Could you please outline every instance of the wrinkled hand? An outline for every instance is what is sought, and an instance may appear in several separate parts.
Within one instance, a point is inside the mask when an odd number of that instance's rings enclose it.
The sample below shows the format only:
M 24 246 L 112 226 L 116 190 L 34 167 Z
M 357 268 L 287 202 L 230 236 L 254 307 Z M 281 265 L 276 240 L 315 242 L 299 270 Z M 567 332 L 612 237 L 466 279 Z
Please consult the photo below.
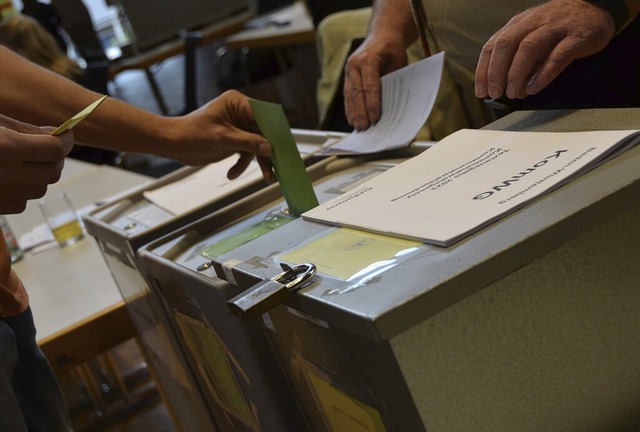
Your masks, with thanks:
M 549 2 L 532 8 L 515 16 L 485 44 L 480 55 L 475 76 L 475 95 L 480 98 L 489 97 L 496 99 L 504 94 L 511 99 L 522 99 L 539 92 L 548 85 L 573 61 L 599 52 L 608 44 L 614 34 L 614 20 L 608 12 L 583 0 L 553 0 Z
M 358 49 L 348 58 L 345 69 L 344 95 L 345 111 L 348 123 L 358 130 L 365 130 L 380 119 L 381 113 L 381 94 L 380 77 L 405 66 L 407 62 L 406 50 L 402 41 L 397 38 L 386 38 L 382 35 L 377 37 L 368 37 Z
M 39 198 L 45 194 L 48 185 L 58 181 L 62 171 L 65 157 L 72 149 L 74 142 L 73 134 L 70 130 L 59 136 L 55 137 L 49 135 L 54 128 L 41 128 L 0 116 L 0 214 L 10 214 L 24 211 L 28 200 Z
M 266 182 L 274 182 L 275 178 L 269 158 L 272 153 L 271 146 L 265 138 L 257 133 L 257 126 L 247 97 L 231 89 L 197 110 L 187 115 L 174 118 L 174 123 L 167 132 L 174 143 L 173 152 L 166 156 L 190 165 L 203 165 L 222 160 L 237 153 L 240 155 L 238 161 L 229 171 L 227 175 L 230 179 L 237 178 L 247 167 L 256 155 Z

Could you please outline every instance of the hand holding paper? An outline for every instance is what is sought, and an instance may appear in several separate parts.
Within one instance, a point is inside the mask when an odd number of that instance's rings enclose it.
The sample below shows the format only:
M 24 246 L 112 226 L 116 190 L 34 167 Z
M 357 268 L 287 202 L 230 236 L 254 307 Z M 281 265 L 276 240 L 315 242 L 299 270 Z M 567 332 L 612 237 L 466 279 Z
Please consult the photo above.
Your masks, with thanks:
M 382 94 L 381 93 L 382 115 L 379 122 L 364 131 L 355 131 L 345 138 L 324 150 L 321 154 L 362 154 L 379 152 L 409 145 L 413 141 L 430 114 L 439 90 L 444 60 L 444 53 L 439 53 L 430 57 L 383 76 L 381 80 Z

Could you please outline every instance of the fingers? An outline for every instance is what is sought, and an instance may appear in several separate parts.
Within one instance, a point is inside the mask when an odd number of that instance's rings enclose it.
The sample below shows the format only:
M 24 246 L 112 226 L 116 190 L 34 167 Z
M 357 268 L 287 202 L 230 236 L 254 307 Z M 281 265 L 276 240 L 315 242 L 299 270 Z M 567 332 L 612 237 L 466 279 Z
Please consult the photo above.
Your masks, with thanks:
M 244 137 L 241 138 L 239 142 L 240 147 L 240 151 L 246 151 L 257 156 L 266 157 L 272 157 L 272 148 L 270 143 L 263 136 L 256 134 L 243 132 Z
M 362 93 L 364 97 L 365 105 L 365 110 L 367 117 L 368 123 L 367 127 L 378 122 L 382 114 L 381 101 L 381 82 L 380 71 L 376 68 L 367 67 L 369 68 L 365 68 L 365 72 L 362 78 Z
M 527 95 L 533 95 L 538 93 L 546 87 L 564 71 L 574 60 L 583 56 L 579 44 L 577 44 L 571 39 L 567 38 L 560 41 L 550 54 L 546 58 L 544 62 L 526 84 L 526 91 Z
M 573 38 L 566 37 L 563 33 L 542 28 L 531 31 L 520 40 L 510 39 L 503 35 L 493 40 L 485 46 L 479 61 L 476 72 L 476 83 L 475 92 L 477 97 L 484 97 L 488 96 L 495 99 L 500 98 L 503 94 L 510 99 L 522 99 L 539 92 L 547 86 L 574 60 L 579 57 L 576 42 Z
M 345 112 L 348 122 L 357 130 L 365 130 L 379 120 L 381 114 L 380 93 L 380 76 L 379 72 L 376 68 L 355 66 L 348 63 L 345 75 L 344 94 Z
M 506 96 L 511 99 L 523 99 L 529 95 L 527 88 L 528 84 L 538 71 L 543 64 L 549 65 L 554 63 L 552 59 L 557 57 L 550 57 L 550 54 L 562 40 L 563 36 L 555 33 L 541 29 L 537 29 L 525 37 L 520 43 L 514 55 L 510 66 L 507 72 L 507 81 L 505 91 Z M 559 72 L 567 66 L 570 61 L 567 61 L 553 78 L 555 78 Z
M 248 154 L 251 160 L 252 156 L 266 157 L 272 157 L 272 148 L 270 143 L 261 135 L 245 131 L 232 126 L 230 126 L 225 135 L 224 144 L 221 149 L 223 148 L 229 152 L 233 152 L 243 154 Z
M 345 79 L 343 92 L 345 112 L 347 122 L 357 130 L 368 127 L 368 117 L 366 114 L 366 102 L 364 98 L 362 87 L 362 79 L 359 70 L 347 67 L 345 70 Z
M 513 60 L 520 47 L 520 45 L 525 36 L 535 29 L 531 28 L 527 24 L 522 22 L 519 17 L 515 17 L 502 29 L 490 38 L 484 46 L 481 52 L 476 69 L 475 84 L 475 92 L 477 97 L 483 98 L 488 96 L 495 99 L 500 98 L 505 92 L 507 85 L 507 81 Z
M 7 157 L 13 160 L 40 162 L 57 162 L 63 160 L 73 148 L 74 142 L 73 131 L 68 131 L 61 135 L 56 137 L 45 134 L 21 133 L 11 130 L 5 129 L 0 137 L 0 147 Z
M 253 159 L 253 155 L 248 153 L 241 153 L 240 156 L 236 162 L 229 170 L 227 174 L 227 178 L 231 180 L 235 179 L 243 173 L 249 165 Z
M 30 134 L 20 133 L 10 129 L 0 128 L 0 192 L 0 205 L 6 213 L 19 213 L 24 209 L 28 200 L 42 197 L 46 191 L 48 185 L 57 182 L 61 175 L 64 164 L 64 159 L 73 146 L 73 136 L 71 132 L 55 137 L 42 133 Z
M 18 214 L 23 212 L 26 208 L 26 201 L 22 200 L 20 201 L 8 201 L 6 202 L 0 201 L 0 214 L 8 215 L 9 214 Z
M 56 183 L 60 178 L 64 164 L 64 160 L 56 162 L 34 162 L 26 161 L 16 162 L 3 160 L 0 164 L 0 186 L 6 185 L 6 186 L 29 185 L 27 186 L 46 185 Z
M 252 108 L 249 103 L 249 97 L 236 90 L 227 90 L 210 104 L 211 111 L 218 113 L 219 117 L 226 119 L 232 125 L 240 129 L 250 132 L 257 132 L 258 130 Z M 218 121 L 221 119 L 215 118 L 214 121 Z
M 36 199 L 43 197 L 47 190 L 47 184 L 42 185 L 22 185 L 0 186 L 0 195 L 3 203 L 10 202 L 25 202 L 29 200 Z
M 272 163 L 271 163 L 270 159 L 262 157 L 258 157 L 257 160 L 261 169 L 262 174 L 265 181 L 269 184 L 276 183 L 276 178 L 274 172 Z
M 64 161 L 53 163 L 38 162 L 34 163 L 29 162 L 21 164 L 12 165 L 4 161 L 0 166 L 0 206 L 6 206 L 6 211 L 3 213 L 18 213 L 24 210 L 27 201 L 42 197 L 46 193 L 48 185 L 57 182 L 61 174 Z
M 247 168 L 253 159 L 254 155 L 246 153 L 242 153 L 236 163 L 229 170 L 226 177 L 231 180 L 238 178 Z M 257 160 L 261 170 L 264 180 L 269 184 L 273 183 L 276 181 L 272 165 L 269 158 L 262 157 L 258 157 Z
M 505 94 L 510 99 L 523 98 L 538 93 L 547 86 L 574 60 L 597 53 L 607 45 L 613 36 L 614 30 L 611 17 L 600 8 L 583 2 L 572 0 L 552 0 L 548 2 L 532 8 L 516 16 L 492 37 L 487 42 L 481 51 L 476 70 L 475 92 L 477 97 L 483 98 L 488 96 L 495 99 Z
M 349 124 L 359 131 L 365 130 L 378 121 L 381 115 L 380 90 L 379 79 L 369 77 L 366 85 L 361 75 L 354 75 L 345 86 L 344 98 L 345 106 L 345 113 Z
M 73 135 L 71 131 L 58 137 L 42 134 L 25 134 L 2 128 L 0 132 L 0 153 L 2 157 L 0 161 L 1 170 L 0 176 L 5 183 L 16 184 L 22 183 L 26 184 L 51 183 L 58 180 L 64 163 L 64 159 L 73 147 Z
M 485 98 L 489 96 L 488 87 L 488 71 L 490 62 L 494 47 L 493 46 L 493 38 L 491 38 L 482 48 L 478 61 L 475 73 L 475 87 L 474 89 L 476 97 L 481 98 Z
M 262 157 L 270 157 L 272 153 L 271 145 L 263 136 L 257 133 L 258 129 L 253 112 L 246 96 L 239 92 L 234 90 L 230 90 L 222 94 L 219 98 L 223 100 L 228 118 L 228 123 L 220 125 L 224 128 L 227 128 L 227 133 L 222 134 L 224 138 L 228 138 L 231 145 L 235 147 L 233 150 L 240 152 L 247 152 Z

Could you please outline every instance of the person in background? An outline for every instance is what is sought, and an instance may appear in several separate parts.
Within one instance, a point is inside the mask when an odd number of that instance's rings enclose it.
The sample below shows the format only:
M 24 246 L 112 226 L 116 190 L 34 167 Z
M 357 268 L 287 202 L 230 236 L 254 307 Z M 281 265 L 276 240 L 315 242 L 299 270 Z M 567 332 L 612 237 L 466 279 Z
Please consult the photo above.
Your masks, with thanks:
M 21 13 L 22 13 L 33 18 L 41 24 L 54 38 L 59 47 L 63 52 L 67 52 L 67 42 L 64 35 L 64 31 L 60 24 L 60 18 L 51 5 L 37 0 L 22 0 L 22 6 Z
M 637 17 L 639 0 L 609 0 L 626 11 L 627 19 L 619 25 L 619 33 L 614 37 L 612 14 L 593 3 L 606 4 L 608 0 L 552 0 L 545 5 L 545 14 L 525 12 L 540 4 L 540 0 L 494 0 L 490 3 L 479 0 L 417 0 L 424 10 L 426 35 L 429 53 L 445 51 L 445 74 L 450 76 L 456 91 L 451 94 L 459 98 L 464 108 L 465 119 L 458 123 L 470 127 L 480 127 L 492 120 L 496 113 L 477 97 L 487 95 L 495 96 L 504 92 L 509 58 L 519 52 L 515 65 L 522 64 L 522 51 L 514 50 L 520 41 L 539 54 L 534 63 L 538 65 L 548 53 L 539 47 L 551 48 L 561 35 L 582 34 L 588 36 L 583 43 L 592 47 L 592 52 L 600 51 L 598 55 L 576 60 L 587 54 L 585 50 L 574 52 L 571 58 L 575 60 L 554 83 L 543 92 L 520 99 L 501 100 L 512 108 L 525 109 L 578 108 L 615 106 L 632 106 L 640 101 L 640 92 L 637 77 L 640 70 L 637 59 L 630 59 L 629 53 L 637 51 L 640 21 Z M 349 57 L 345 70 L 344 100 L 347 119 L 357 130 L 365 129 L 380 119 L 380 76 L 406 65 L 406 48 L 419 37 L 408 0 L 377 0 L 374 4 L 373 16 L 364 43 Z M 511 70 L 508 75 L 511 82 L 520 88 L 509 90 L 508 95 L 524 96 L 521 83 L 530 81 L 529 70 Z M 540 31 L 524 38 L 517 32 L 497 33 L 497 39 L 490 40 L 492 36 L 514 18 L 510 23 L 511 29 L 535 28 L 534 22 L 539 21 Z M 608 25 L 610 30 L 596 40 L 589 32 L 590 28 Z M 545 68 L 534 82 L 545 83 L 551 76 Z M 480 65 L 478 61 L 484 45 L 485 50 Z M 579 11 L 581 19 L 570 19 Z M 493 91 L 488 91 L 488 85 L 496 86 Z M 490 84 L 485 82 L 487 75 L 492 80 Z M 532 20 L 521 20 L 525 16 L 530 16 Z M 497 47 L 495 53 L 492 47 L 495 42 Z M 530 58 L 525 63 L 530 64 L 534 59 Z M 479 74 L 476 82 L 476 66 Z
M 65 53 L 60 47 L 52 35 L 34 18 L 24 14 L 17 14 L 0 21 L 0 43 L 33 62 L 41 66 L 72 80 L 78 80 L 83 74 L 82 68 Z
M 20 213 L 26 208 L 26 201 L 44 196 L 48 185 L 59 180 L 66 156 L 76 141 L 113 150 L 144 152 L 175 159 L 188 165 L 203 165 L 237 155 L 237 162 L 228 172 L 228 178 L 235 178 L 243 172 L 253 158 L 257 156 L 265 178 L 270 183 L 274 178 L 268 159 L 271 155 L 271 147 L 264 137 L 254 132 L 257 128 L 247 98 L 237 91 L 228 91 L 190 114 L 178 117 L 160 116 L 113 98 L 108 98 L 83 122 L 59 136 L 50 136 L 54 128 L 34 125 L 59 125 L 102 96 L 29 61 L 0 45 L 0 63 L 3 67 L 0 88 L 0 214 Z M 0 238 L 0 431 L 40 431 L 55 432 L 71 430 L 71 422 L 55 377 L 46 359 L 37 345 L 33 320 L 26 290 L 11 267 L 10 254 L 4 239 Z

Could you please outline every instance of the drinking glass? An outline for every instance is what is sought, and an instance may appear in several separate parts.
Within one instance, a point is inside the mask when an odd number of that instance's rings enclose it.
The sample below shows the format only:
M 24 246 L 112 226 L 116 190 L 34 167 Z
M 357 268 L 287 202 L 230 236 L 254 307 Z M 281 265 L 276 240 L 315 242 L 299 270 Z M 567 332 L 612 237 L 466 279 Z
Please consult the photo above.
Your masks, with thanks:
M 82 224 L 69 198 L 65 192 L 58 192 L 46 196 L 39 201 L 41 209 L 46 221 L 60 247 L 65 247 L 77 243 L 84 235 Z

